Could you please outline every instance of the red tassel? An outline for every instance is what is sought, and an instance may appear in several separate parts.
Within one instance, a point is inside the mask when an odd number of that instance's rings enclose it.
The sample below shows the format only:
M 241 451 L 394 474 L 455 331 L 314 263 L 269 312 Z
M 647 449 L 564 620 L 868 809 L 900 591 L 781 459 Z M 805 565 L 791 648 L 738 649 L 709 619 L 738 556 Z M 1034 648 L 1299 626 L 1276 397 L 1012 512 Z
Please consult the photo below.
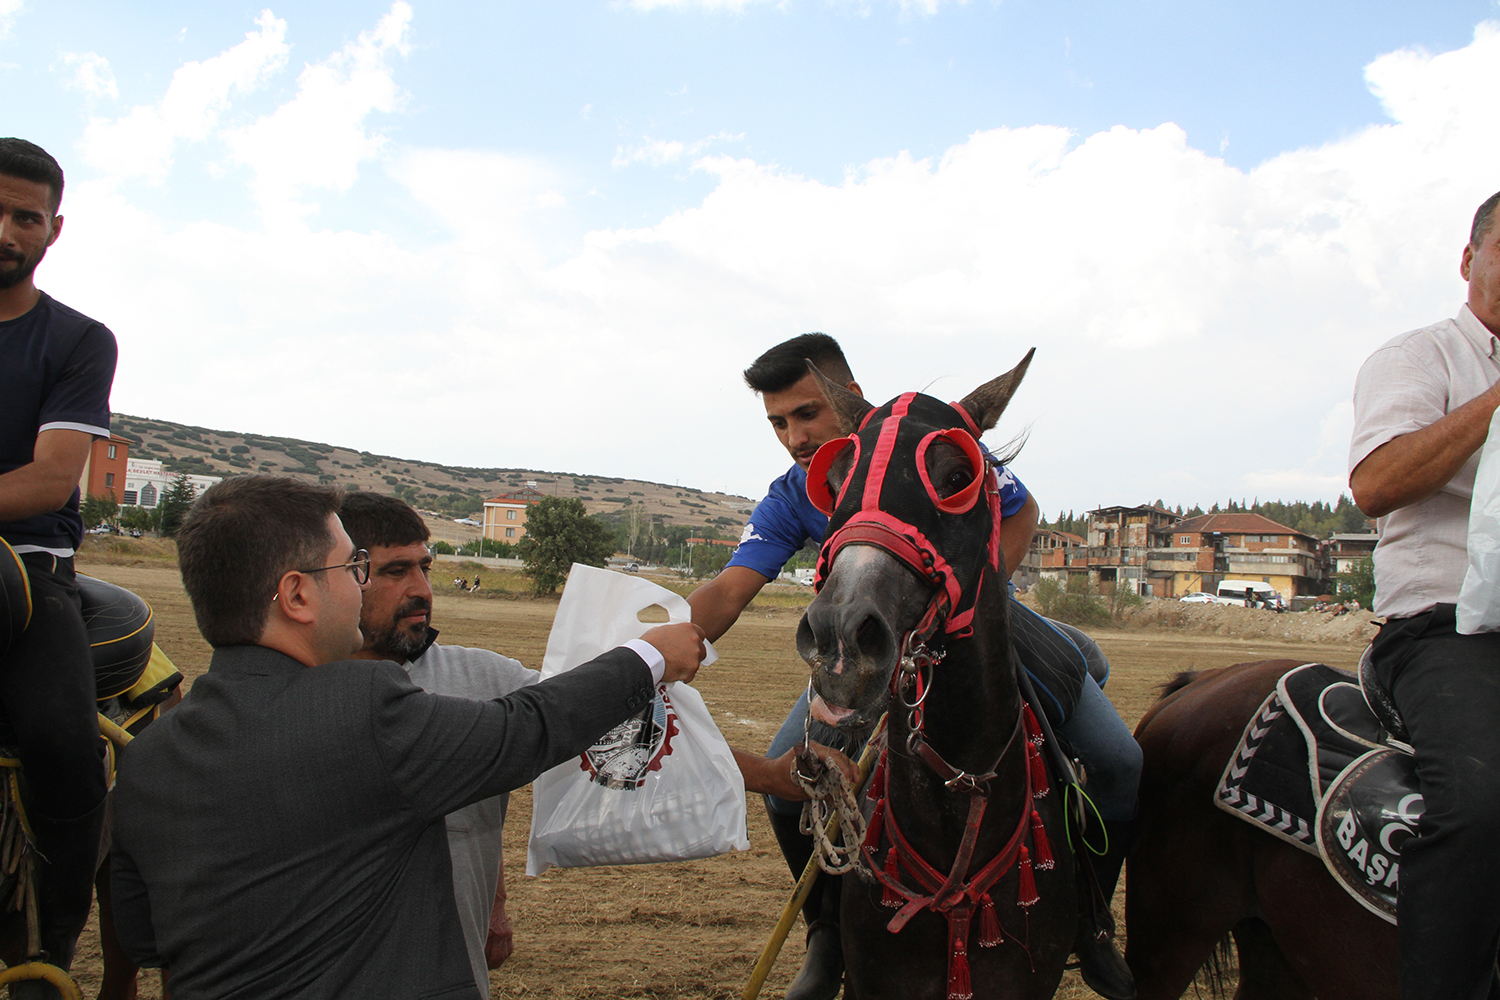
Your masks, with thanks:
M 1039 901 L 1039 896 L 1037 892 L 1034 880 L 1033 869 L 1028 850 L 1023 844 L 1019 852 L 1018 866 L 1019 870 L 1018 905 L 1023 908 L 1030 907 Z
M 868 797 L 874 799 L 883 799 L 886 794 L 886 757 L 882 753 L 870 783 Z
M 893 844 L 888 852 L 884 868 L 885 874 L 891 882 L 899 882 L 899 869 L 898 852 Z M 884 906 L 898 909 L 904 905 L 906 901 L 903 897 L 887 884 L 884 889 L 881 901 Z
M 980 947 L 995 947 L 1002 943 L 1004 939 L 1003 933 L 990 895 L 986 892 L 982 897 L 980 927 L 980 933 L 978 943 Z
M 875 852 L 879 847 L 883 831 L 884 812 L 886 807 L 885 799 L 878 799 L 868 825 L 863 847 Z
M 1050 870 L 1054 868 L 1054 859 L 1044 825 L 1038 812 L 1033 808 L 1031 815 L 1031 830 L 1032 842 L 1036 858 L 1035 867 L 1044 870 Z
M 949 965 L 948 1000 L 972 1000 L 973 994 L 970 971 L 965 943 L 962 939 L 954 937 Z
M 1049 793 L 1050 789 L 1045 761 L 1036 742 L 1027 741 L 1027 753 L 1034 799 L 1039 799 L 1044 797 Z

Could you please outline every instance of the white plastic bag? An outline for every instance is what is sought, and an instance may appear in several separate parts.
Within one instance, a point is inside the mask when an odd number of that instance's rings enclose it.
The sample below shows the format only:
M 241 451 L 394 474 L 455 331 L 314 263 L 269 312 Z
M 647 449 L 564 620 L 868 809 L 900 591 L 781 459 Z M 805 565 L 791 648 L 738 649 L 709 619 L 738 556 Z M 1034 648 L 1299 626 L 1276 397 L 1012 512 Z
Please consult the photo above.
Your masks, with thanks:
M 1500 410 L 1492 418 L 1487 438 L 1481 450 L 1472 496 L 1467 544 L 1468 564 L 1457 605 L 1456 628 L 1461 635 L 1500 630 L 1500 429 Z
M 533 813 L 526 874 L 536 876 L 553 866 L 572 867 L 685 860 L 748 849 L 744 781 L 727 744 L 698 693 L 687 683 L 659 684 L 653 704 L 603 737 L 587 752 L 540 775 L 533 784 Z M 549 638 L 541 672 L 544 679 L 574 667 L 650 629 L 638 613 L 656 604 L 666 609 L 671 622 L 689 621 L 691 612 L 685 598 L 639 577 L 573 564 Z M 710 645 L 705 665 L 718 657 Z

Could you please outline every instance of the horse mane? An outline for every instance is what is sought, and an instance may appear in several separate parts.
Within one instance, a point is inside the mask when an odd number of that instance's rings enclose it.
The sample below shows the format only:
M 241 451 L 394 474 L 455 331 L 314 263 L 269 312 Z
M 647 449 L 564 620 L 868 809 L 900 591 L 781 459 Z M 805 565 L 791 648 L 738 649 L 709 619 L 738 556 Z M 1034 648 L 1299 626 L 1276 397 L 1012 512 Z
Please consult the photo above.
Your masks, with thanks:
M 1173 694 L 1189 685 L 1200 676 L 1200 672 L 1189 670 L 1180 672 L 1170 680 L 1163 684 L 1159 693 L 1159 699 Z

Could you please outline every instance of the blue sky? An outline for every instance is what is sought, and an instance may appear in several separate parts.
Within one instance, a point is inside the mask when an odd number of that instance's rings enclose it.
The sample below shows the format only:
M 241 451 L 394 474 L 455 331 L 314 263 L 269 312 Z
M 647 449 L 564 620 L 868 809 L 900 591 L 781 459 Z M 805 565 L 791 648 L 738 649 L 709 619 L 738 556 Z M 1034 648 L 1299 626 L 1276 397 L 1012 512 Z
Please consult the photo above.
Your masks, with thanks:
M 1500 79 L 1498 4 L 1099 4 L 678 0 L 607 4 L 303 3 L 272 5 L 0 2 L 0 78 L 14 95 L 6 129 L 46 145 L 69 170 L 68 229 L 39 275 L 41 285 L 113 326 L 123 343 L 116 408 L 211 426 L 296 435 L 416 458 L 633 476 L 757 494 L 784 463 L 737 371 L 768 345 L 811 328 L 838 335 L 872 396 L 928 385 L 956 397 L 1038 345 L 1038 363 L 1014 407 L 1033 435 L 1017 469 L 1049 510 L 1155 499 L 1204 503 L 1241 496 L 1332 499 L 1342 486 L 1348 395 L 1359 360 L 1390 335 L 1452 314 L 1463 297 L 1456 262 L 1472 207 L 1500 185 L 1493 97 Z M 382 402 L 353 408 L 319 401 L 319 379 L 337 371 Z M 1236 434 L 1248 421 L 1267 427 L 1262 441 Z M 486 414 L 506 430 L 476 432 Z

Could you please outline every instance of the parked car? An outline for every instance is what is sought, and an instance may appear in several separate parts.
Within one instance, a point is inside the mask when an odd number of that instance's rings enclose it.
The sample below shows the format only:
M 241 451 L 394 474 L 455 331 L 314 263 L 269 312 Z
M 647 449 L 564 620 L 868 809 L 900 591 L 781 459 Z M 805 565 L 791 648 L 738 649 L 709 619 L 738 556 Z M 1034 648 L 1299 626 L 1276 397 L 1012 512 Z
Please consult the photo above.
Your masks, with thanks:
M 1179 601 L 1183 603 L 1215 603 L 1214 595 L 1206 592 L 1194 592 L 1180 596 Z

